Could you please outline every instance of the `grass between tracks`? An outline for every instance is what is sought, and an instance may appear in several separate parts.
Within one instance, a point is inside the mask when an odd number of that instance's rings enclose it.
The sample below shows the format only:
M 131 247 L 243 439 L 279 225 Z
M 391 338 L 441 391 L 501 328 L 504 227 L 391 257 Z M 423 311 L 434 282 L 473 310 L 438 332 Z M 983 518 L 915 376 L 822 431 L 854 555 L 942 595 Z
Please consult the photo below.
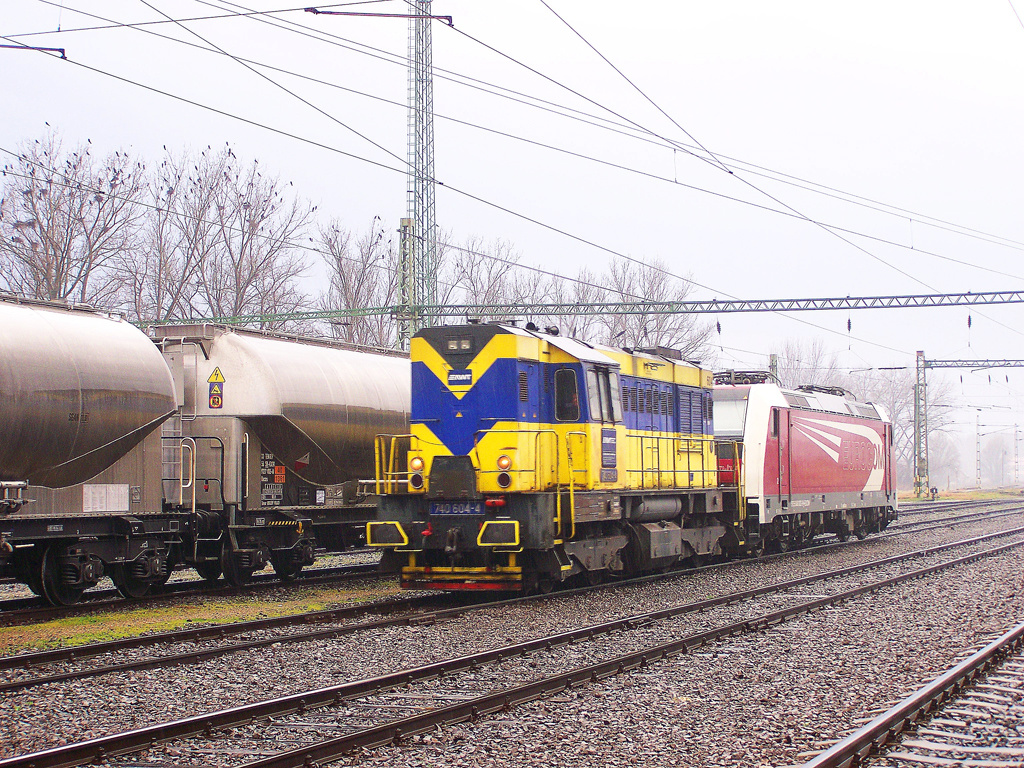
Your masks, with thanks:
M 0 627 L 0 655 L 4 655 L 98 642 L 212 624 L 226 624 L 264 618 L 295 614 L 364 602 L 399 593 L 397 584 L 381 582 L 354 588 L 301 587 L 290 590 L 287 595 L 268 596 L 203 597 L 191 604 L 185 598 L 177 604 L 133 608 L 129 605 L 100 613 L 67 617 L 30 625 Z

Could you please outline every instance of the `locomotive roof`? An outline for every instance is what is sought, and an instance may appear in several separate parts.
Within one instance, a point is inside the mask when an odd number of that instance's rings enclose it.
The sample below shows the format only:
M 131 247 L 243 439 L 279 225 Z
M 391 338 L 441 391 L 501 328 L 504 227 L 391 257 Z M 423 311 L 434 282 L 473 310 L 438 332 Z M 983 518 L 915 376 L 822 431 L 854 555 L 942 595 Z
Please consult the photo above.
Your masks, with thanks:
M 887 420 L 887 414 L 884 408 L 869 402 L 862 402 L 823 392 L 812 392 L 786 389 L 772 383 L 761 383 L 744 385 L 715 385 L 716 398 L 729 399 L 746 399 L 750 397 L 762 397 L 770 400 L 772 405 L 787 406 L 794 408 L 883 420 Z M 731 397 L 724 394 L 729 392 L 736 393 Z
M 564 352 L 571 357 L 589 363 L 619 367 L 621 373 L 701 386 L 711 386 L 711 372 L 691 362 L 666 356 L 655 351 L 626 350 L 583 341 L 555 334 L 500 322 L 445 326 L 423 329 L 416 335 L 427 338 L 467 332 L 474 336 L 505 334 L 527 339 L 536 339 Z M 694 381 L 679 381 L 693 377 Z

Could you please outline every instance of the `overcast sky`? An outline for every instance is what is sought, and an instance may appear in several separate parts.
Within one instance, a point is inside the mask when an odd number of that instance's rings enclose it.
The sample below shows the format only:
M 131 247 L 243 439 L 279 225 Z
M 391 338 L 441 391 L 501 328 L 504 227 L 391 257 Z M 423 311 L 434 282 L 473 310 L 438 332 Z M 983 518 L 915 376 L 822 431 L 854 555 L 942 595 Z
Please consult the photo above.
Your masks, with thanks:
M 454 28 L 434 22 L 437 218 L 459 241 L 470 235 L 512 241 L 525 263 L 572 276 L 583 265 L 600 272 L 618 252 L 642 260 L 661 259 L 671 272 L 698 283 L 692 297 L 786 298 L 1024 289 L 1024 150 L 1024 27 L 1009 0 L 860 2 L 734 0 L 730 2 L 533 0 L 515 3 L 434 0 L 434 13 L 453 16 Z M 0 148 L 11 150 L 54 126 L 70 145 L 90 138 L 98 155 L 124 146 L 154 165 L 165 146 L 174 150 L 231 144 L 242 159 L 256 158 L 348 228 L 364 230 L 375 215 L 395 226 L 405 207 L 407 23 L 402 19 L 313 16 L 300 10 L 267 16 L 89 30 L 109 23 L 77 12 L 86 11 L 119 24 L 219 15 L 243 10 L 233 3 L 156 0 L 5 0 L 0 33 L 30 45 L 66 47 L 69 62 L 35 52 L 0 50 L 5 95 Z M 1024 310 L 1011 307 L 720 316 L 720 367 L 765 367 L 767 350 L 788 338 L 822 337 L 848 370 L 910 364 L 918 348 L 930 358 L 1024 358 Z M 989 372 L 931 373 L 954 383 L 972 445 L 977 405 L 986 431 L 1024 421 L 1024 369 Z M 286 71 L 259 70 L 323 111 L 316 110 L 202 41 L 195 33 L 225 52 Z M 730 176 L 702 151 L 672 150 L 668 141 L 700 145 L 734 169 Z M 405 3 L 393 0 L 346 8 L 403 14 Z M 286 1 L 250 0 L 246 8 L 265 11 L 290 8 Z M 806 218 L 846 230 L 840 237 Z

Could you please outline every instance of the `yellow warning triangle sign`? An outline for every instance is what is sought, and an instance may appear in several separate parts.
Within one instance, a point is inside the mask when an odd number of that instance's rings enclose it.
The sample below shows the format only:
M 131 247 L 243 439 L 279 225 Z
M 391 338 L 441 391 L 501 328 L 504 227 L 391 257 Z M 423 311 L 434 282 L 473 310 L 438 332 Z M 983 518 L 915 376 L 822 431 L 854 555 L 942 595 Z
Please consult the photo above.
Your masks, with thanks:
M 208 383 L 225 383 L 225 379 L 219 368 L 220 367 L 216 367 L 213 372 L 208 379 Z
M 219 383 L 211 383 L 210 391 L 209 395 L 223 395 L 223 389 Z

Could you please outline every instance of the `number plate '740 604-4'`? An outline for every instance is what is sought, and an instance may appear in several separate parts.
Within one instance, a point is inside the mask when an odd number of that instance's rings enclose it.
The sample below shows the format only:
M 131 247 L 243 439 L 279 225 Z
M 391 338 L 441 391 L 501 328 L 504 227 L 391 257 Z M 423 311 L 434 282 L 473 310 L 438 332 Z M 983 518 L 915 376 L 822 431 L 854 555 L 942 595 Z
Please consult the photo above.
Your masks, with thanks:
M 460 502 L 430 502 L 430 515 L 484 515 L 484 505 L 482 501 L 462 501 Z

